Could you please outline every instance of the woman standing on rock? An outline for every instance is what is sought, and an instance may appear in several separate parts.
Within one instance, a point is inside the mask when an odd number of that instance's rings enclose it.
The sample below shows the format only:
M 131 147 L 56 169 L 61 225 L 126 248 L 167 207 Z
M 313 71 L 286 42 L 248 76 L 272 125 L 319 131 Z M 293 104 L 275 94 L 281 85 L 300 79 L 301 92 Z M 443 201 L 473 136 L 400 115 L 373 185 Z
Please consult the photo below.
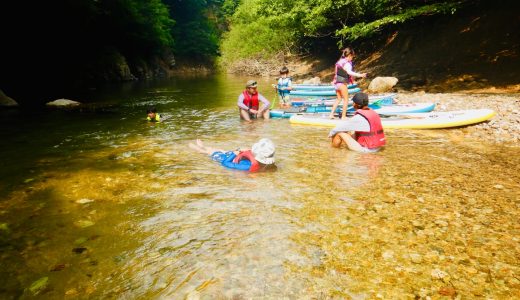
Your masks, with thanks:
M 341 119 L 345 119 L 346 115 L 348 100 L 348 84 L 353 82 L 352 77 L 359 77 L 364 78 L 368 74 L 364 73 L 357 73 L 353 71 L 352 62 L 355 54 L 352 48 L 348 47 L 342 51 L 342 55 L 335 65 L 335 73 L 333 81 L 335 87 L 337 98 L 333 106 L 329 117 L 333 120 L 335 111 L 341 100 L 343 97 L 343 106 Z

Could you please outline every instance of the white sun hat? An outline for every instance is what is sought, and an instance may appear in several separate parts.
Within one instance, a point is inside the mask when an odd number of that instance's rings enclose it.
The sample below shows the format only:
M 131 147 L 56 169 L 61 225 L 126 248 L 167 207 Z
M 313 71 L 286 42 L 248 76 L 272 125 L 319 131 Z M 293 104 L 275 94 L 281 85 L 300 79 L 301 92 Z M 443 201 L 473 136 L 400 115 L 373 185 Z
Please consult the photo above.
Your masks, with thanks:
M 267 165 L 272 164 L 275 162 L 274 153 L 275 155 L 275 146 L 273 142 L 269 139 L 265 138 L 262 138 L 256 143 L 252 146 L 252 152 L 256 160 L 262 163 Z

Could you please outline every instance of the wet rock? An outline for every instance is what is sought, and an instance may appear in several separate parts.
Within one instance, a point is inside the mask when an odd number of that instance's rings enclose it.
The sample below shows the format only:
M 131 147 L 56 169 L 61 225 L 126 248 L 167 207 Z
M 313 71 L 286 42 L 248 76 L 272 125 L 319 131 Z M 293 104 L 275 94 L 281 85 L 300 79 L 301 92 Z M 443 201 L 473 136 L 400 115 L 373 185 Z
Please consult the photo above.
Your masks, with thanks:
M 439 294 L 445 296 L 452 297 L 452 298 L 456 296 L 457 294 L 456 289 L 450 286 L 442 286 L 439 290 Z
M 418 220 L 413 220 L 412 223 L 412 227 L 413 225 L 415 229 L 420 230 L 424 230 L 425 228 L 424 224 Z
M 422 263 L 423 261 L 423 259 L 421 255 L 416 253 L 412 253 L 411 255 L 410 253 L 410 258 L 413 263 L 418 264 Z
M 448 222 L 444 220 L 440 219 L 436 219 L 438 220 L 435 220 L 435 224 L 440 227 L 446 227 L 448 226 Z
M 66 297 L 67 296 L 74 296 L 78 294 L 78 292 L 76 288 L 73 288 L 68 290 L 65 292 Z
M 10 232 L 9 225 L 6 223 L 0 223 L 0 232 L 8 233 Z
M 90 203 L 95 201 L 90 199 L 84 198 L 77 200 L 76 203 L 81 204 L 85 204 Z
M 88 241 L 89 239 L 86 237 L 81 237 L 77 239 L 74 242 L 75 245 L 80 245 Z
M 439 279 L 441 280 L 447 277 L 448 275 L 447 273 L 443 271 L 438 269 L 435 269 L 431 271 L 431 277 L 434 279 Z
M 47 277 L 43 277 L 33 282 L 29 288 L 29 291 L 35 296 L 39 294 L 48 286 L 49 282 L 49 278 Z
M 394 252 L 389 250 L 388 250 L 382 253 L 382 255 L 383 259 L 388 260 L 393 260 L 394 256 Z
M 73 223 L 78 227 L 83 228 L 89 227 L 94 225 L 96 224 L 92 221 L 88 220 L 79 220 Z
M 56 264 L 58 265 L 54 265 L 50 270 L 52 272 L 60 271 L 64 269 L 65 269 L 66 265 L 67 264 Z
M 88 250 L 87 249 L 86 247 L 75 247 L 77 248 L 73 248 L 72 251 L 73 252 L 77 254 L 80 254 Z
M 77 106 L 81 105 L 81 102 L 79 102 L 67 99 L 56 99 L 58 100 L 51 101 L 46 103 L 47 106 L 60 107 L 66 107 Z
M 6 95 L 5 94 L 1 89 L 0 92 L 0 107 L 13 107 L 18 106 L 18 103 L 13 99 Z

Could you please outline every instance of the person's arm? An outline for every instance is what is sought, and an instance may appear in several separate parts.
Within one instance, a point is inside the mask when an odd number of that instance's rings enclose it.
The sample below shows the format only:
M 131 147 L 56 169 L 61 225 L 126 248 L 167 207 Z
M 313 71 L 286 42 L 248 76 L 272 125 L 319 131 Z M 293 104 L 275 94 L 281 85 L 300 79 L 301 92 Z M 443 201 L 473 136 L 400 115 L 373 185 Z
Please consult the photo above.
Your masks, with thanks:
M 244 95 L 242 94 L 240 94 L 238 98 L 237 104 L 239 108 L 241 108 L 245 110 L 249 110 L 249 106 L 248 108 L 243 102 L 244 98 Z
M 262 110 L 259 111 L 260 114 L 264 112 L 265 111 L 270 108 L 270 101 L 267 100 L 263 95 L 259 94 L 258 93 L 258 98 L 263 104 Z
M 359 115 L 356 115 L 352 117 L 339 123 L 337 126 L 330 131 L 328 137 L 332 137 L 338 133 L 340 132 L 359 131 L 370 131 L 370 126 L 368 122 L 363 116 Z
M 360 77 L 366 77 L 366 74 L 364 73 L 360 73 L 354 72 L 352 68 L 352 64 L 350 63 L 346 63 L 343 67 L 347 73 L 351 76 Z
M 247 160 L 241 160 L 237 163 L 234 163 L 233 161 L 236 156 L 237 155 L 233 153 L 233 154 L 228 156 L 221 164 L 225 167 L 233 169 L 242 170 L 246 171 L 250 169 L 251 165 L 251 162 Z

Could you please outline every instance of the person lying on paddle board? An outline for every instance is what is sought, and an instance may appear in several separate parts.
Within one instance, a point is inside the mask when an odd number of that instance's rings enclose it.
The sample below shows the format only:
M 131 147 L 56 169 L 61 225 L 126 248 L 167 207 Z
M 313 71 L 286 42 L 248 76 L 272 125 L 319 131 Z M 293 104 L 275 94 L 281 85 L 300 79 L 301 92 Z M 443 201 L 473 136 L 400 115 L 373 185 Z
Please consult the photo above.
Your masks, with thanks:
M 283 108 L 290 107 L 290 92 L 292 89 L 292 78 L 287 76 L 289 75 L 289 70 L 285 65 L 280 71 L 280 77 L 276 85 L 273 84 L 273 86 L 277 91 L 279 99 L 280 107 Z
M 155 107 L 153 106 L 149 106 L 147 110 L 147 121 L 152 122 L 160 122 L 161 120 L 161 115 L 157 113 L 157 111 Z
M 349 96 L 348 95 L 348 84 L 354 83 L 353 77 L 360 77 L 364 78 L 368 75 L 365 73 L 358 73 L 353 71 L 352 61 L 355 55 L 354 51 L 351 47 L 346 47 L 342 52 L 340 59 L 336 62 L 335 67 L 335 73 L 333 83 L 335 86 L 336 94 L 337 98 L 333 105 L 329 118 L 333 120 L 335 111 L 342 99 L 343 99 L 343 106 L 341 119 L 346 119 L 346 114 Z
M 223 167 L 245 171 L 254 172 L 262 171 L 276 168 L 274 155 L 275 153 L 275 146 L 271 140 L 266 138 L 262 138 L 252 146 L 251 150 L 242 150 L 238 149 L 234 151 L 226 151 L 205 146 L 201 140 L 197 139 L 195 144 L 191 143 L 188 145 L 192 149 L 210 156 L 212 160 L 219 162 Z
M 246 89 L 239 95 L 237 103 L 240 113 L 240 117 L 248 122 L 251 122 L 251 119 L 255 119 L 259 117 L 263 117 L 265 119 L 269 119 L 270 115 L 269 109 L 270 107 L 270 103 L 265 97 L 258 93 L 257 88 L 257 82 L 254 80 L 249 80 L 246 84 Z M 264 103 L 262 109 L 260 109 L 260 102 Z
M 354 116 L 338 124 L 335 128 L 330 131 L 329 136 L 332 140 L 332 146 L 339 148 L 343 143 L 346 144 L 347 148 L 354 151 L 366 153 L 376 152 L 387 143 L 386 141 L 380 117 L 377 113 L 368 107 L 369 101 L 368 95 L 364 93 L 359 93 L 353 96 L 353 106 L 356 111 Z

